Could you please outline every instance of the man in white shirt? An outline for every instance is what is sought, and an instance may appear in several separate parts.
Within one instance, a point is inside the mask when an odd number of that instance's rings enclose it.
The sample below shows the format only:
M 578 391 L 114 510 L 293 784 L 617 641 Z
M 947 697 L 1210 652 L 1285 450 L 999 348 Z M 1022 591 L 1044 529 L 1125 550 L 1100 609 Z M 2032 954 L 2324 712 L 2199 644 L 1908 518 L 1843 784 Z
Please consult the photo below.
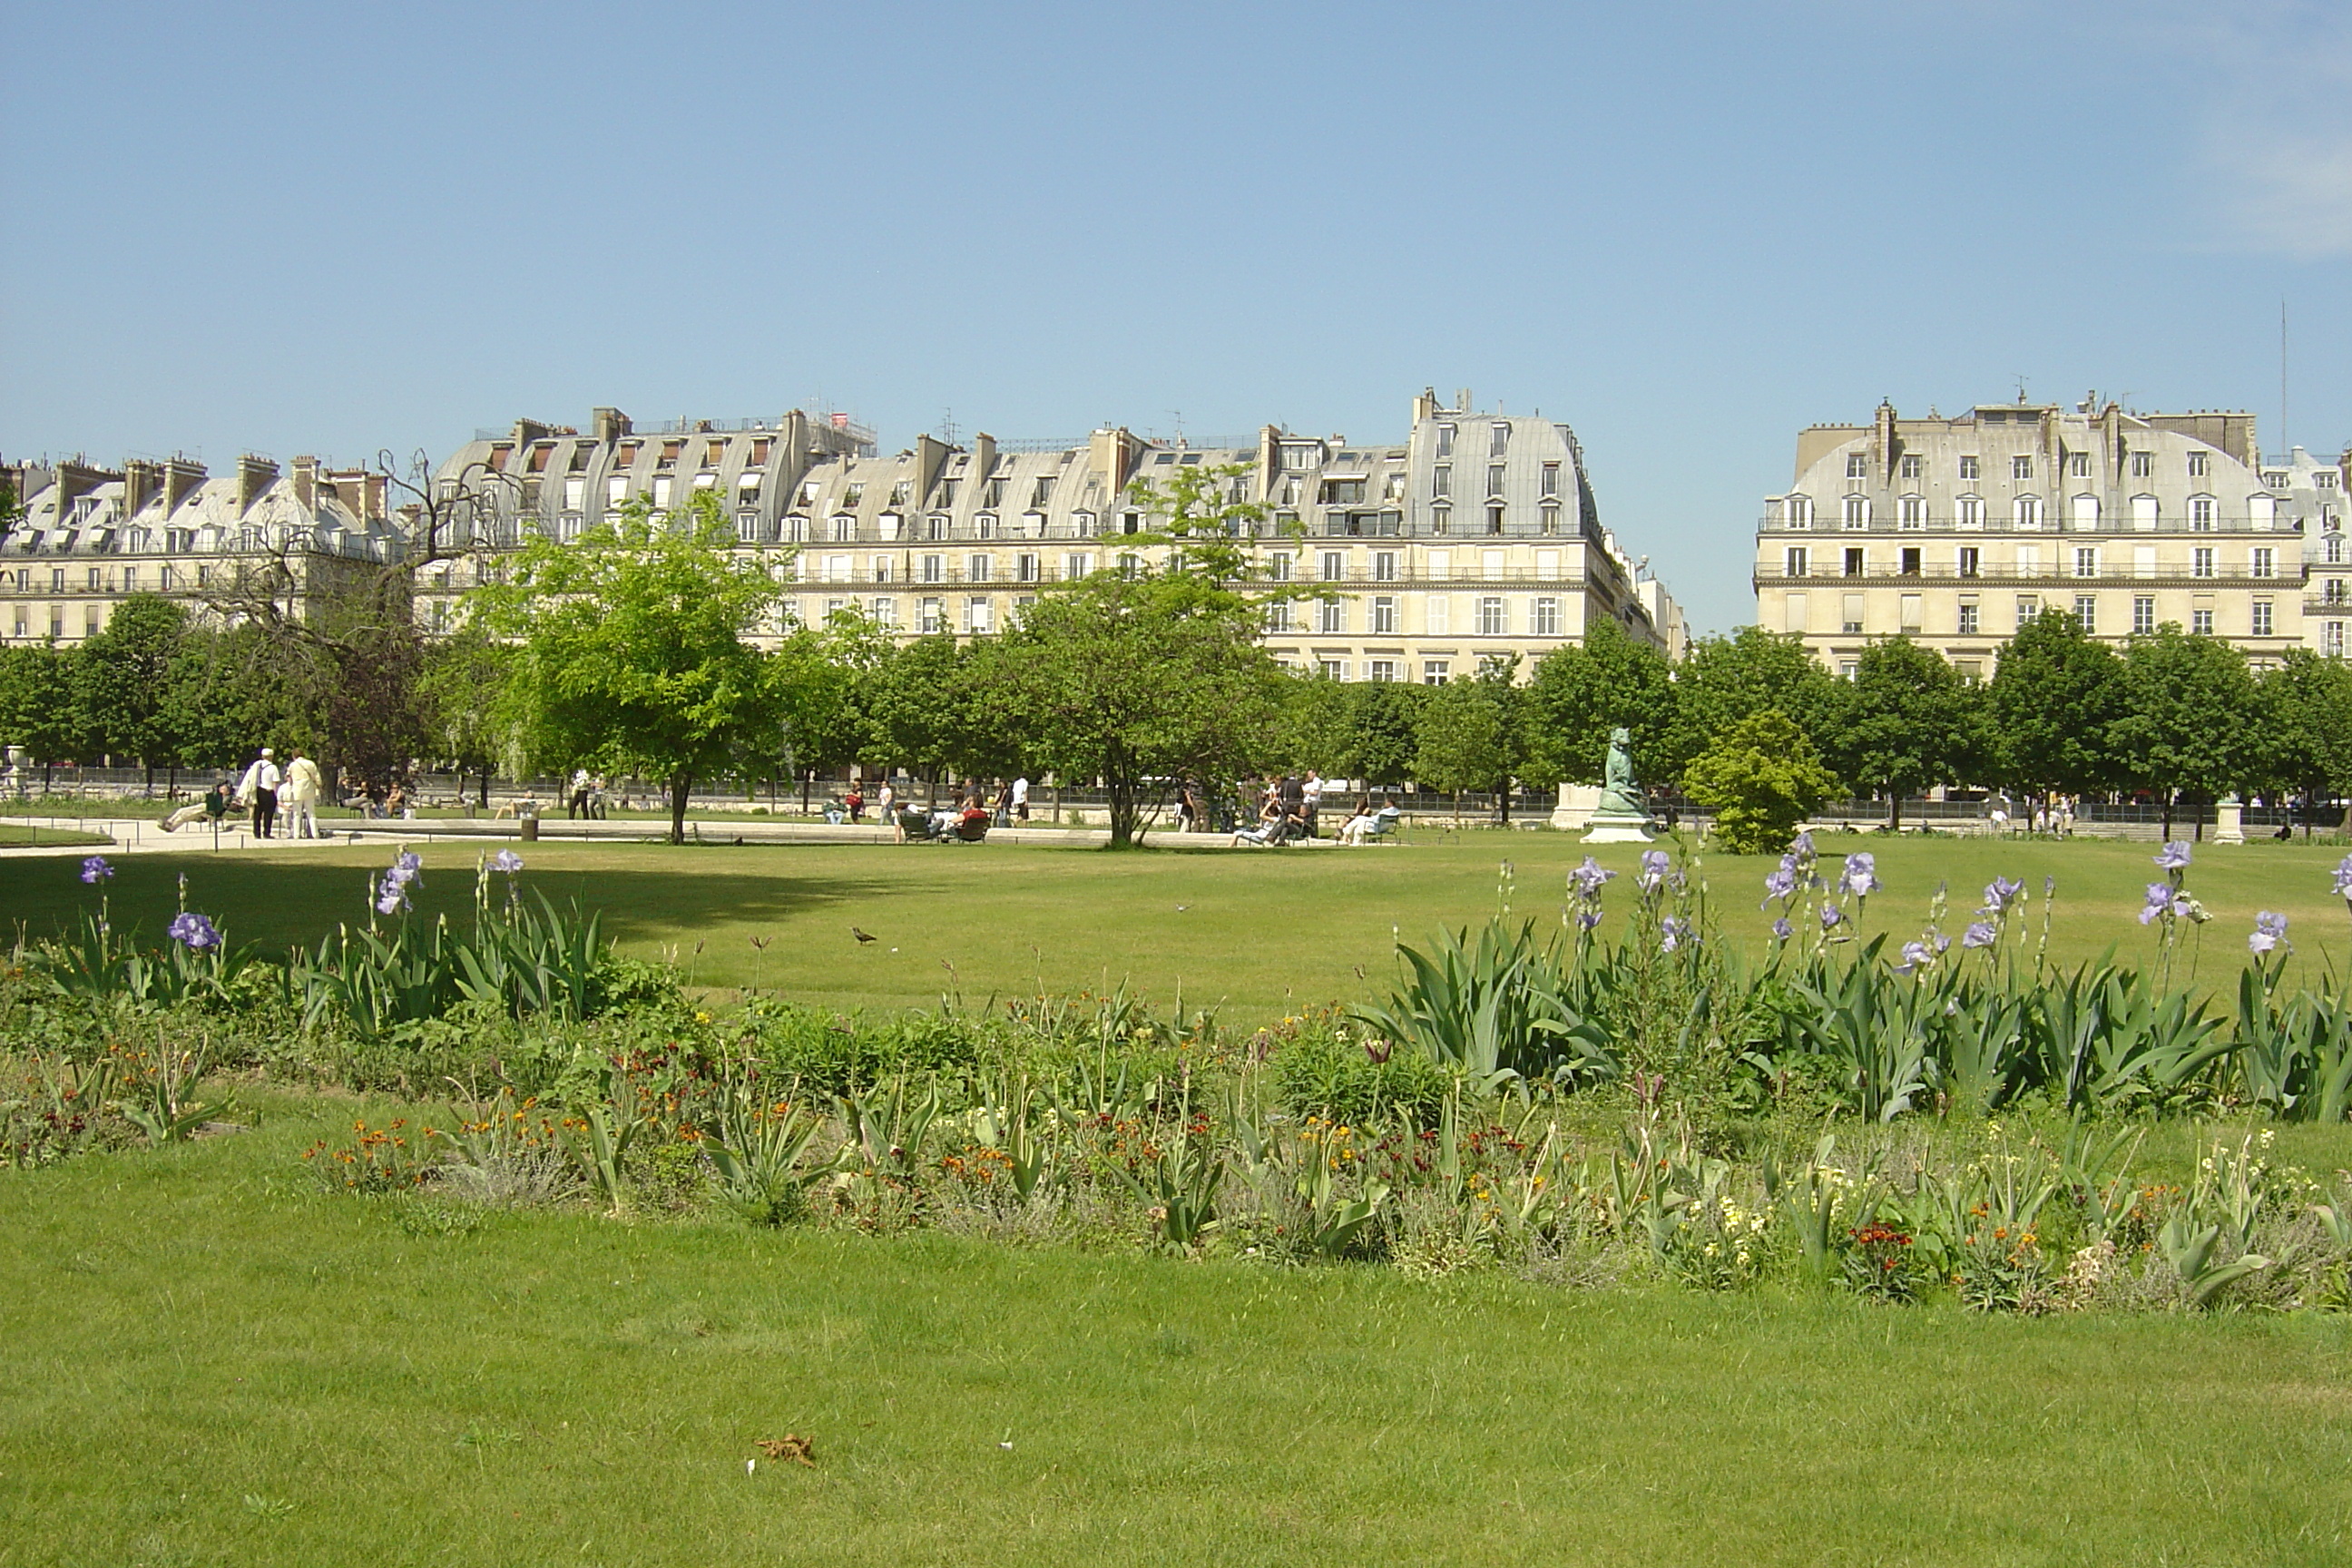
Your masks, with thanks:
M 1307 837 L 1315 837 L 1317 831 L 1317 822 L 1320 801 L 1325 789 L 1325 784 L 1318 773 L 1310 769 L 1302 788 L 1305 829 Z
M 316 839 L 321 837 L 315 814 L 315 805 L 322 793 L 323 785 L 318 764 L 298 747 L 286 769 L 279 798 L 288 812 L 290 837 Z
M 239 784 L 237 798 L 240 805 L 249 805 L 252 812 L 252 828 L 256 837 L 265 839 L 271 837 L 278 805 L 278 792 L 283 778 L 271 748 L 263 747 L 257 760 L 247 769 Z
M 1024 823 L 1028 820 L 1028 803 L 1030 785 L 1028 779 L 1024 775 L 1016 777 L 1012 786 L 1012 806 L 1013 820 Z

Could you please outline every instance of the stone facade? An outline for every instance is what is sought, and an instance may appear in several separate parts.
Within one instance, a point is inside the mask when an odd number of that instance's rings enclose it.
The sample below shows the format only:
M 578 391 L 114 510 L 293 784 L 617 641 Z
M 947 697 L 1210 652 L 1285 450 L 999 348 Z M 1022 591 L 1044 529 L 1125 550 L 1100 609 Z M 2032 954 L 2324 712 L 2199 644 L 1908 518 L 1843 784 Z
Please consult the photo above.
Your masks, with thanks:
M 598 410 L 586 434 L 528 423 L 477 439 L 441 466 L 441 483 L 455 488 L 495 473 L 476 532 L 491 550 L 519 542 L 526 527 L 571 540 L 640 496 L 659 512 L 680 508 L 696 490 L 717 493 L 744 550 L 788 552 L 793 613 L 805 624 L 854 606 L 902 636 L 996 631 L 1044 586 L 1156 553 L 1130 537 L 1150 530 L 1135 488 L 1196 466 L 1240 470 L 1225 479 L 1233 499 L 1265 504 L 1273 519 L 1253 545 L 1260 589 L 1293 584 L 1319 594 L 1276 609 L 1267 644 L 1286 664 L 1350 679 L 1439 680 L 1517 654 L 1525 660 L 1582 637 L 1591 617 L 1612 616 L 1635 638 L 1664 647 L 1683 636 L 1680 607 L 1623 553 L 1604 527 L 1570 428 L 1540 416 L 1475 412 L 1466 392 L 1447 408 L 1427 392 L 1415 400 L 1411 432 L 1402 443 L 1365 443 L 1263 426 L 1252 443 L 1195 446 L 1148 440 L 1122 428 L 1101 428 L 1081 441 L 1000 443 L 984 434 L 960 447 L 928 437 L 886 458 L 855 425 L 794 413 L 772 422 L 701 423 L 641 432 L 615 410 Z M 423 589 L 430 615 L 468 585 L 480 563 L 436 568 Z
M 1959 416 L 1905 418 L 1884 404 L 1869 426 L 1816 426 L 1800 433 L 1794 484 L 1765 502 L 1753 576 L 1760 626 L 1797 634 L 1832 669 L 1848 672 L 1868 640 L 1902 633 L 1940 651 L 1969 674 L 1990 675 L 2001 642 L 2034 615 L 2053 606 L 2076 616 L 2094 635 L 2115 642 L 2168 623 L 2231 640 L 2264 666 L 2294 646 L 2322 647 L 2325 622 L 2306 614 L 2306 581 L 2329 556 L 2343 561 L 2345 461 L 2266 464 L 2260 455 L 2251 414 L 2135 414 L 2091 399 L 2073 409 L 2025 404 L 1980 405 Z
M 285 474 L 268 458 L 247 455 L 230 474 L 211 477 L 203 464 L 185 458 L 127 460 L 120 469 L 104 469 L 82 459 L 10 465 L 5 474 L 26 513 L 0 540 L 0 639 L 77 642 L 100 631 L 121 598 L 137 592 L 162 593 L 198 605 L 227 592 L 241 572 L 266 564 L 284 564 L 298 599 L 325 593 L 351 572 L 400 558 L 404 541 L 397 521 L 386 515 L 384 480 L 365 470 L 335 470 L 304 456 Z

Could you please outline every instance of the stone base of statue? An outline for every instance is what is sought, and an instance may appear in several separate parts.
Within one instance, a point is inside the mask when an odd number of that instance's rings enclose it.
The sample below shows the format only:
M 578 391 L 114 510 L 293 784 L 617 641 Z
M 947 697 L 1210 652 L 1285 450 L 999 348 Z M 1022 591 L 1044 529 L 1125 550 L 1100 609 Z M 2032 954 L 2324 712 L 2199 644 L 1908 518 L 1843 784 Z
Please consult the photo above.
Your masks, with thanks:
M 1641 805 L 1599 786 L 1564 784 L 1559 786 L 1558 803 L 1549 818 L 1549 826 L 1557 831 L 1583 833 L 1583 843 L 1647 843 L 1653 840 L 1651 817 Z
M 2225 795 L 2216 804 L 2216 826 L 2213 841 L 2219 844 L 2242 844 L 2246 842 L 2242 821 L 2242 804 L 2234 793 Z

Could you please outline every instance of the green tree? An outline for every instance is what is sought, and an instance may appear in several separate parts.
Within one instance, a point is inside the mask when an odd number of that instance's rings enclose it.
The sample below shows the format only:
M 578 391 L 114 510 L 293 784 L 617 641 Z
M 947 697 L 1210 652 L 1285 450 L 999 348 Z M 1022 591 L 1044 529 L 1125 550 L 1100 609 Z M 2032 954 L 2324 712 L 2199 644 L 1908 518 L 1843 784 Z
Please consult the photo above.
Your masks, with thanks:
M 147 769 L 151 786 L 154 766 L 175 761 L 179 741 L 172 723 L 177 713 L 169 700 L 170 677 L 186 637 L 189 616 L 183 605 L 150 593 L 127 595 L 113 610 L 104 629 L 80 645 L 77 665 L 78 700 L 84 713 L 84 728 L 98 751 L 119 756 L 136 756 Z
M 1421 713 L 1413 770 L 1418 783 L 1454 795 L 1455 821 L 1460 821 L 1461 795 L 1465 791 L 1507 790 L 1519 751 L 1514 690 L 1506 669 L 1499 679 L 1490 671 L 1475 676 L 1460 676 L 1434 691 Z
M 1136 542 L 1169 546 L 1165 565 L 1101 573 L 1049 589 L 1003 636 L 985 647 L 980 668 L 1004 734 L 1018 736 L 1024 752 L 1065 780 L 1099 779 L 1107 793 L 1112 848 L 1131 847 L 1181 780 L 1223 785 L 1266 753 L 1276 721 L 1276 668 L 1261 643 L 1268 596 L 1243 592 L 1235 584 L 1256 575 L 1251 562 L 1267 509 L 1237 497 L 1244 466 L 1179 467 L 1164 486 L 1140 480 L 1128 492 L 1155 521 Z
M 1418 746 L 1417 724 L 1433 688 L 1392 681 L 1358 683 L 1350 687 L 1351 752 L 1342 764 L 1348 773 L 1373 784 L 1400 784 L 1412 776 Z
M 2258 708 L 2255 688 L 2242 653 L 2215 637 L 2186 634 L 2168 622 L 2152 635 L 2131 638 L 2124 654 L 2124 710 L 2114 728 L 2127 780 L 2158 795 L 2164 833 L 2169 838 L 2176 802 L 2209 800 L 2237 785 L 2254 771 Z
M 890 649 L 887 636 L 862 614 L 845 610 L 833 616 L 823 627 L 795 628 L 779 644 L 769 660 L 769 676 L 783 712 L 783 764 L 804 782 L 812 778 L 814 770 L 842 767 L 866 757 L 873 729 L 868 705 L 874 681 Z
M 500 765 L 514 766 L 520 744 L 502 701 L 516 662 L 511 647 L 489 637 L 469 618 L 456 631 L 428 645 L 418 689 L 424 707 L 427 745 L 439 759 L 454 764 L 460 775 L 460 795 L 466 772 L 478 775 L 479 803 L 487 810 L 492 776 Z
M 1936 785 L 1961 783 L 1977 760 L 1981 732 L 1977 691 L 1941 655 L 1900 636 L 1871 643 L 1862 653 L 1830 742 L 1824 747 L 1843 776 L 1855 784 L 1887 795 L 1890 827 L 1899 827 L 1903 796 Z
M 1258 760 L 1269 766 L 1302 772 L 1312 767 L 1336 776 L 1353 776 L 1357 746 L 1355 687 L 1321 673 L 1285 674 L 1276 684 L 1278 717 L 1269 754 Z
M 1770 854 L 1788 845 L 1800 823 L 1815 809 L 1836 783 L 1810 740 L 1788 716 L 1772 708 L 1743 718 L 1685 768 L 1684 789 L 1694 802 L 1715 812 L 1715 837 L 1724 848 L 1738 854 Z
M 1527 734 L 1521 774 L 1541 787 L 1566 782 L 1597 784 L 1602 778 L 1612 728 L 1623 725 L 1629 731 L 1636 777 L 1654 780 L 1665 774 L 1665 740 L 1673 732 L 1676 689 L 1662 653 L 1626 636 L 1614 618 L 1601 616 L 1590 621 L 1583 641 L 1557 647 L 1538 659 L 1523 694 Z
M 1107 793 L 1112 847 L 1131 847 L 1182 779 L 1222 784 L 1265 752 L 1276 717 L 1276 668 L 1259 642 L 1264 613 L 1257 602 L 1181 563 L 1130 576 L 1102 573 L 1045 593 L 985 654 L 982 668 L 991 689 L 1003 694 L 1005 731 L 1018 735 L 1025 751 L 1064 780 L 1100 779 Z
M 46 639 L 0 649 L 0 743 L 22 748 L 34 760 L 47 764 L 78 760 L 84 754 L 87 736 L 79 692 L 78 658 L 74 650 Z
M 505 577 L 470 591 L 467 608 L 488 633 L 515 645 L 515 678 L 506 685 L 507 708 L 532 758 L 562 768 L 594 763 L 664 781 L 669 797 L 671 842 L 683 842 L 687 803 L 694 782 L 767 763 L 781 752 L 784 709 L 752 634 L 773 619 L 780 595 L 770 560 L 740 554 L 714 492 L 697 491 L 688 509 L 657 524 L 642 499 L 570 544 L 536 533 L 509 564 Z
M 946 773 L 981 774 L 1017 763 L 1017 739 L 1006 722 L 988 640 L 960 643 L 953 634 L 942 631 L 903 644 L 877 658 L 858 686 L 865 717 L 865 757 L 887 768 L 902 766 L 926 781 L 934 799 L 940 779 Z
M 226 629 L 199 626 L 190 627 L 167 675 L 165 726 L 174 740 L 173 762 L 197 770 L 242 767 L 262 745 L 314 744 L 309 722 L 279 662 L 272 658 L 271 639 L 267 628 L 250 623 Z
M 1842 695 L 1840 684 L 1804 647 L 1801 637 L 1771 633 L 1756 626 L 1743 626 L 1730 636 L 1700 638 L 1672 671 L 1675 697 L 1668 721 L 1653 762 L 1658 784 L 1679 780 L 1686 765 L 1746 717 L 1773 708 L 1784 713 L 1819 746 L 1823 746 Z
M 2273 789 L 2284 787 L 2303 794 L 2306 838 L 2311 835 L 2315 805 L 2352 790 L 2352 668 L 2340 659 L 2324 658 L 2305 648 L 2288 649 L 2283 662 L 2257 679 L 2261 742 L 2256 751 L 2258 771 L 2250 781 Z
M 2100 793 L 2115 788 L 2118 777 L 2113 729 L 2124 702 L 2124 666 L 2114 651 L 2084 632 L 2075 616 L 2051 608 L 2021 627 L 2001 651 L 1995 675 L 1987 689 L 1992 764 L 2000 778 L 2023 789 L 2039 792 Z

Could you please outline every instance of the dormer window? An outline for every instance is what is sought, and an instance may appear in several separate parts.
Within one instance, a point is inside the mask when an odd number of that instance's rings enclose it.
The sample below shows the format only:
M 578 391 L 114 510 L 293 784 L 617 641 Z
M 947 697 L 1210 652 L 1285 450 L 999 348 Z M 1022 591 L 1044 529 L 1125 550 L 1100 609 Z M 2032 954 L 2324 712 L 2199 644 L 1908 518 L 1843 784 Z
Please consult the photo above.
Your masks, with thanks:
M 2209 455 L 2203 452 L 2191 452 L 2188 458 L 2188 475 L 2192 478 L 2205 478 L 2209 473 L 2210 463 Z
M 1845 476 L 1851 479 L 1867 479 L 1869 470 L 1867 456 L 1861 453 L 1852 453 L 1846 458 Z

